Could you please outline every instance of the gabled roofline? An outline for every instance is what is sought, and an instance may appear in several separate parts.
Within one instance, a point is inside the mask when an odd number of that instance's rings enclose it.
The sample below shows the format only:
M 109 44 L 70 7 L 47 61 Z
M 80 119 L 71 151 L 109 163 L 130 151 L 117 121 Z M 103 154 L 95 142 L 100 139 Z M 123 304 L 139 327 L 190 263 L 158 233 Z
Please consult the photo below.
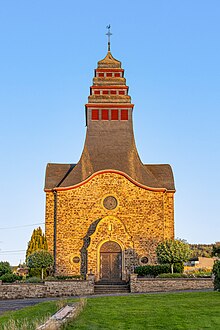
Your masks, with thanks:
M 143 189 L 156 192 L 163 192 L 163 193 L 167 192 L 171 192 L 175 193 L 175 190 L 169 190 L 165 188 L 161 187 L 162 188 L 155 188 L 147 186 L 144 185 L 138 182 L 125 173 L 121 171 L 112 169 L 108 169 L 104 170 L 98 171 L 94 173 L 86 179 L 83 181 L 75 185 L 66 187 L 57 187 L 57 186 L 51 189 L 44 189 L 45 192 L 62 191 L 71 190 L 79 187 L 85 184 L 94 178 L 95 176 L 106 173 L 113 173 L 121 175 L 128 179 L 130 182 Z

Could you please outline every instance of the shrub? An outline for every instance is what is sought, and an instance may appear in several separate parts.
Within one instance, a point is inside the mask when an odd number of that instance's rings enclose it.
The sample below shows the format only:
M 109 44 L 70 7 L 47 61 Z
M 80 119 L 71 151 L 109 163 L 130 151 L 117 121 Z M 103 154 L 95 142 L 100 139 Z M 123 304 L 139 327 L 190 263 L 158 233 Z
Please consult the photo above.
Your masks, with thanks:
M 75 275 L 69 276 L 59 275 L 57 276 L 47 276 L 45 279 L 45 281 L 59 281 L 74 280 L 80 280 L 84 279 L 83 275 Z
M 196 276 L 194 277 L 201 278 L 211 278 L 211 272 L 197 272 L 193 274 Z
M 42 283 L 42 279 L 39 277 L 33 276 L 35 277 L 30 277 L 25 280 L 26 283 Z
M 220 261 L 215 261 L 212 271 L 214 275 L 214 290 L 220 291 Z
M 174 266 L 174 273 L 183 273 L 184 269 L 184 264 L 181 262 L 177 263 L 175 263 Z
M 56 279 L 60 280 L 64 280 L 77 279 L 83 279 L 83 275 L 77 275 L 67 276 L 63 275 L 59 275 L 55 277 L 57 278 Z
M 171 274 L 173 273 L 163 273 L 165 274 L 160 274 L 156 277 L 161 278 L 186 278 L 187 276 L 186 274 L 176 273 Z
M 170 273 L 170 265 L 168 264 L 162 264 L 160 265 L 152 265 L 140 266 L 136 267 L 134 272 L 140 276 L 155 277 L 163 273 Z M 174 264 L 174 273 L 182 273 L 183 269 L 183 265 L 180 263 L 176 263 L 178 264 Z
M 162 273 L 168 273 L 170 268 L 169 265 L 147 265 L 145 266 L 139 266 L 135 268 L 134 272 L 140 276 L 156 277 L 158 275 Z
M 183 273 L 185 274 L 181 273 L 168 273 L 160 274 L 156 277 L 161 278 L 210 278 L 211 276 L 211 274 L 204 273 L 206 274 L 199 272 L 195 273 Z
M 41 277 L 42 271 L 40 268 L 30 268 L 29 271 L 29 276 L 32 277 Z M 43 270 L 44 276 L 45 278 L 47 275 L 47 271 L 45 269 Z
M 0 263 L 0 277 L 5 274 L 11 274 L 12 272 L 9 262 L 5 261 L 6 262 L 2 261 Z
M 190 272 L 187 272 L 187 274 L 190 274 L 194 276 L 195 277 L 211 277 L 212 274 L 211 271 L 204 268 L 201 268 L 194 270 Z
M 1 281 L 2 279 L 2 282 L 8 283 L 12 283 L 16 281 L 21 280 L 22 278 L 21 276 L 17 276 L 17 275 L 11 273 L 7 273 L 3 275 L 0 278 Z
M 47 276 L 47 278 L 46 276 L 44 280 L 47 281 L 57 281 L 58 279 L 56 277 L 52 276 Z

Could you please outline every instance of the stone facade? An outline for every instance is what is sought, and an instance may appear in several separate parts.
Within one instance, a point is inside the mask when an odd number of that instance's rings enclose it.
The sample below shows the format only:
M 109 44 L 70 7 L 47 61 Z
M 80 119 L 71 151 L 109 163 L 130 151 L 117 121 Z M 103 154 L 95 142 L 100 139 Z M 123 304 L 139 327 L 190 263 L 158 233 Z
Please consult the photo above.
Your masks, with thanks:
M 160 278 L 162 279 L 154 278 L 138 278 L 136 274 L 132 274 L 130 281 L 130 289 L 132 293 L 166 292 L 185 290 L 200 290 L 213 289 L 213 279 L 209 278 L 175 278 L 177 279 L 171 278 Z
M 126 279 L 128 273 L 132 272 L 133 267 L 140 264 L 140 258 L 144 256 L 148 257 L 150 263 L 155 263 L 155 250 L 149 248 L 153 238 L 156 243 L 167 238 L 174 238 L 173 215 L 173 193 L 164 192 L 145 189 L 133 183 L 126 177 L 120 174 L 112 173 L 100 173 L 95 176 L 79 187 L 66 190 L 57 191 L 57 222 L 56 226 L 57 232 L 56 243 L 57 273 L 61 274 L 70 275 L 91 272 L 96 275 L 97 280 L 99 276 L 99 250 L 102 244 L 108 240 L 115 241 L 121 246 L 122 252 L 122 267 L 123 279 Z M 48 192 L 46 204 L 46 233 L 49 249 L 53 254 L 54 208 L 54 196 L 53 192 Z M 114 196 L 118 202 L 117 207 L 113 210 L 109 210 L 104 207 L 103 202 L 104 198 L 109 195 Z M 79 257 L 79 262 L 75 263 L 75 257 Z
M 4 284 L 0 285 L 0 300 L 7 299 L 15 299 L 31 298 L 56 297 L 72 296 L 81 295 L 90 295 L 94 293 L 94 281 L 90 280 L 84 280 L 86 281 L 79 280 L 74 281 L 67 281 L 57 282 L 59 281 L 51 282 L 46 282 L 43 284 Z

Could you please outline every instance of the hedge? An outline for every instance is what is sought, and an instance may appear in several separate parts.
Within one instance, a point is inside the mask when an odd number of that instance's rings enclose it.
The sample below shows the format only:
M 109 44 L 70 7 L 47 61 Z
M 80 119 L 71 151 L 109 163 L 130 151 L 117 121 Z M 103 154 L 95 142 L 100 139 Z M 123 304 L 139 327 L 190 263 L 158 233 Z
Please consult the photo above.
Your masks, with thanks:
M 166 273 L 164 274 L 160 274 L 156 277 L 161 278 L 187 278 L 188 276 L 186 274 L 176 273 L 171 274 L 173 273 Z
M 135 268 L 134 272 L 140 276 L 144 276 L 155 277 L 159 275 L 159 274 L 170 273 L 170 265 L 168 264 L 161 264 L 159 265 L 153 265 L 139 266 Z M 182 264 L 178 263 L 176 264 L 174 264 L 174 273 L 182 273 L 184 268 Z
M 213 272 L 214 276 L 214 290 L 220 291 L 220 259 L 219 261 L 215 261 L 212 272 Z
M 3 275 L 0 278 L 1 281 L 2 279 L 2 282 L 9 283 L 14 283 L 12 282 L 18 281 L 22 279 L 22 276 L 19 276 L 12 273 L 7 273 Z

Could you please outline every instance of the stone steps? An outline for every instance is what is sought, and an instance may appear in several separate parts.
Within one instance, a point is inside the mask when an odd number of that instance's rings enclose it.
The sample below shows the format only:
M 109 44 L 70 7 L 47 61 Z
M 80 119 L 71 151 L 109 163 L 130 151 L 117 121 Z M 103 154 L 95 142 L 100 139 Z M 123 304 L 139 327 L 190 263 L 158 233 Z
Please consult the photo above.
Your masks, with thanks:
M 128 293 L 130 292 L 130 288 L 129 284 L 95 284 L 94 291 L 95 294 L 105 294 Z

